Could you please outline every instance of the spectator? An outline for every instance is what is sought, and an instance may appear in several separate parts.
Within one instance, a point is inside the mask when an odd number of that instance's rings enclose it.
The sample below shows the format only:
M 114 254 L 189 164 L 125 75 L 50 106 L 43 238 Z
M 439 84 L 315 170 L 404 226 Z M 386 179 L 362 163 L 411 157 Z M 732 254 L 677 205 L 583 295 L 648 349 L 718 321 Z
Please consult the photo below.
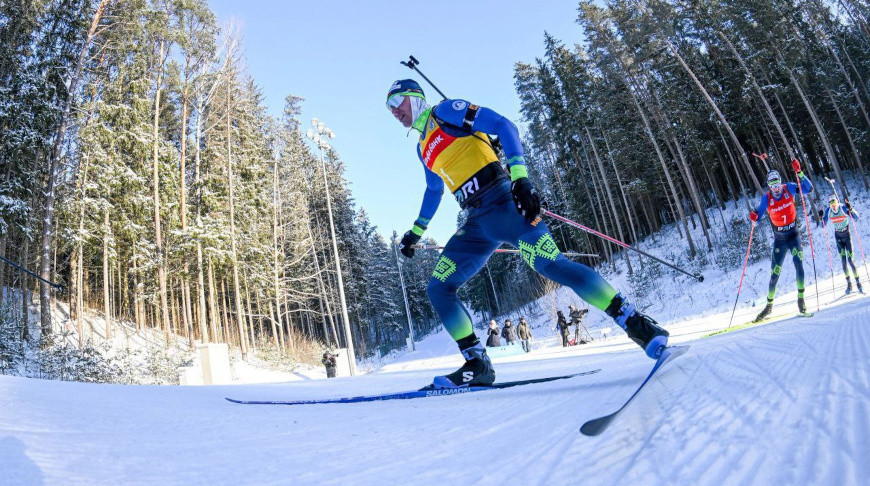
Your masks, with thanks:
M 532 336 L 530 330 L 530 328 L 525 318 L 526 317 L 521 317 L 519 323 L 517 327 L 517 333 L 522 345 L 523 349 L 526 353 L 530 352 L 530 340 Z
M 334 378 L 336 375 L 336 356 L 332 354 L 329 350 L 328 350 L 323 353 L 323 356 L 321 362 L 326 368 L 327 378 Z
M 501 346 L 500 341 L 500 331 L 495 320 L 491 320 L 488 331 L 488 336 L 486 344 L 487 347 L 497 347 Z
M 561 311 L 557 311 L 557 326 L 560 332 L 562 339 L 562 346 L 567 348 L 568 344 L 569 324 L 564 315 Z M 555 331 L 555 327 L 553 330 Z
M 574 344 L 584 344 L 588 342 L 581 332 L 581 328 L 586 331 L 586 334 L 589 335 L 588 331 L 582 323 L 583 317 L 588 313 L 588 309 L 579 309 L 572 305 L 569 305 L 570 312 L 571 324 L 575 326 Z M 592 341 L 591 335 L 590 335 L 588 340 Z
M 510 346 L 516 342 L 517 338 L 516 331 L 512 324 L 511 319 L 506 319 L 501 335 L 506 341 L 506 345 Z

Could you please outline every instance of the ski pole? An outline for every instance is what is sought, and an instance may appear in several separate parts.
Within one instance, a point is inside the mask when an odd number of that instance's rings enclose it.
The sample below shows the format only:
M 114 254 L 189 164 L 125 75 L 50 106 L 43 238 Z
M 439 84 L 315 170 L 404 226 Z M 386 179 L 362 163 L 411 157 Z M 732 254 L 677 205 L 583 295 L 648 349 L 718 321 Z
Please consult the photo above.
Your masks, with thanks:
M 860 236 L 860 232 L 855 225 L 854 219 L 852 217 L 850 211 L 848 213 L 852 227 L 855 228 L 855 232 L 858 243 L 861 250 L 862 256 L 862 262 L 869 281 L 870 279 L 870 270 L 868 270 L 866 258 L 863 245 Z M 844 201 L 848 203 L 848 200 Z M 856 277 L 857 280 L 857 274 Z
M 835 292 L 835 279 L 832 260 L 832 255 L 830 250 L 829 237 L 826 225 L 824 221 L 824 214 L 820 219 L 824 228 L 825 232 L 825 237 L 827 250 L 829 255 L 829 262 L 831 270 L 832 280 L 832 288 Z M 835 195 L 836 195 L 836 190 L 831 179 L 824 177 L 831 185 Z
M 600 258 L 599 254 L 582 253 L 574 252 L 563 252 L 561 253 L 567 257 L 579 257 Z M 445 246 L 435 246 L 417 245 L 413 245 L 413 249 L 424 250 L 443 250 Z M 502 253 L 513 254 L 520 253 L 520 250 L 510 249 L 506 249 L 500 248 L 495 250 L 495 253 Z
M 823 228 L 825 232 L 825 237 L 826 247 L 829 258 L 829 264 L 831 272 L 832 280 L 832 291 L 835 291 L 835 282 L 833 265 L 832 260 L 832 256 L 830 248 L 829 239 L 829 235 L 827 231 L 827 228 L 822 217 L 822 222 Z
M 808 236 L 811 248 L 811 254 L 813 266 L 815 285 L 817 296 L 817 310 L 820 310 L 820 300 L 818 286 L 818 282 L 814 254 L 814 248 L 810 223 L 808 215 L 800 178 L 798 171 L 794 171 L 796 176 L 799 193 L 801 197 L 802 205 L 807 227 Z
M 749 238 L 749 242 L 747 248 L 746 254 L 744 260 L 743 268 L 740 279 L 734 305 L 732 311 L 731 319 L 729 321 L 728 329 L 731 326 L 741 290 L 750 253 L 751 245 L 754 231 L 755 223 L 751 221 L 751 226 Z
M 858 228 L 855 226 L 855 222 L 850 212 L 847 212 L 848 217 L 849 215 L 851 227 L 855 229 L 856 236 L 862 255 L 862 263 L 864 267 L 869 281 L 870 279 L 870 271 L 867 266 L 866 257 Z M 834 180 L 826 177 L 825 178 L 831 185 L 835 195 L 836 195 L 836 188 L 834 184 Z M 843 196 L 844 202 L 848 202 L 845 196 L 845 191 L 843 191 Z
M 693 274 L 670 263 L 616 239 L 571 220 L 550 211 L 542 208 L 541 213 L 575 227 L 586 232 L 602 238 L 627 249 L 632 250 L 667 266 L 677 271 L 694 278 L 699 282 L 703 282 L 704 278 L 702 274 L 698 273 Z
M 64 287 L 60 284 L 59 284 L 46 280 L 42 278 L 38 275 L 16 263 L 10 260 L 3 256 L 0 256 L 0 260 L 1 260 L 13 267 L 41 281 L 50 285 L 58 290 Z

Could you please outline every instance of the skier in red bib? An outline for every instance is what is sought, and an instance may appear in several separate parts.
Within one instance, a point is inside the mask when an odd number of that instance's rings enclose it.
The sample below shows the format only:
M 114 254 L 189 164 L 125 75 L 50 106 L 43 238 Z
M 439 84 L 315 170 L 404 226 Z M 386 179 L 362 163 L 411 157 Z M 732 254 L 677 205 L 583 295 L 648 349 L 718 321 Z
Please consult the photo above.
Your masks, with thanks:
M 777 283 L 782 269 L 782 265 L 787 252 L 791 253 L 796 273 L 796 279 L 798 294 L 798 306 L 800 314 L 806 313 L 806 308 L 804 300 L 804 281 L 803 254 L 796 219 L 797 215 L 795 198 L 799 196 L 798 184 L 790 182 L 783 184 L 782 179 L 778 171 L 772 169 L 768 174 L 767 179 L 768 189 L 762 197 L 757 210 L 751 211 L 749 217 L 752 222 L 756 222 L 767 213 L 774 232 L 774 239 L 772 259 L 772 268 L 766 307 L 756 316 L 755 322 L 762 320 L 771 313 Z M 805 193 L 812 193 L 813 185 L 801 170 L 800 162 L 795 158 L 792 162 L 792 167 L 798 175 L 800 182 L 800 189 Z

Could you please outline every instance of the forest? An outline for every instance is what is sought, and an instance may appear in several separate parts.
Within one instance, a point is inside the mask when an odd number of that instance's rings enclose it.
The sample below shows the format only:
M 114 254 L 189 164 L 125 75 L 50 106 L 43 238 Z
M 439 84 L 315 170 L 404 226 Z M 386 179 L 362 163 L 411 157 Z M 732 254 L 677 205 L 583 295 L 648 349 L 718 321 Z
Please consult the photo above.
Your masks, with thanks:
M 332 237 L 336 240 L 352 341 L 358 358 L 387 353 L 405 346 L 410 321 L 418 339 L 440 327 L 424 290 L 438 253 L 421 251 L 410 261 L 396 253 L 397 234 L 386 239 L 355 200 L 344 172 L 348 161 L 328 145 L 307 142 L 308 121 L 299 120 L 303 98 L 288 91 L 282 116 L 270 116 L 256 81 L 246 70 L 238 29 L 219 25 L 206 0 L 1 0 L 0 17 L 0 255 L 40 275 L 41 282 L 5 263 L 0 268 L 0 317 L 7 341 L 28 339 L 36 326 L 46 347 L 59 327 L 51 307 L 60 301 L 69 307 L 68 325 L 80 347 L 94 335 L 82 318 L 87 311 L 103 315 L 108 337 L 118 321 L 161 332 L 167 341 L 181 335 L 192 349 L 196 342 L 228 342 L 245 356 L 269 348 L 290 360 L 303 361 L 302 348 L 347 346 Z M 522 106 L 521 130 L 533 181 L 550 209 L 634 245 L 672 224 L 689 243 L 686 259 L 698 267 L 714 264 L 707 253 L 718 244 L 711 227 L 748 228 L 748 222 L 721 217 L 725 204 L 746 204 L 763 190 L 769 168 L 794 180 L 789 161 L 797 158 L 818 185 L 830 176 L 845 193 L 869 189 L 870 124 L 868 78 L 870 62 L 870 3 L 863 0 L 699 0 L 677 1 L 612 0 L 578 3 L 576 39 L 543 38 L 541 58 L 515 64 L 515 87 Z M 459 294 L 483 320 L 519 309 L 555 287 L 532 273 L 517 255 L 499 254 Z M 587 264 L 644 275 L 646 262 L 588 234 L 554 223 L 550 226 L 563 251 L 597 252 L 602 258 L 582 260 Z M 826 203 L 826 190 L 808 197 L 812 219 Z M 40 304 L 38 322 L 26 311 L 32 301 Z M 704 240 L 693 241 L 689 227 L 703 229 Z M 401 271 L 411 315 L 405 312 Z M 650 278 L 638 277 L 638 285 L 652 285 Z

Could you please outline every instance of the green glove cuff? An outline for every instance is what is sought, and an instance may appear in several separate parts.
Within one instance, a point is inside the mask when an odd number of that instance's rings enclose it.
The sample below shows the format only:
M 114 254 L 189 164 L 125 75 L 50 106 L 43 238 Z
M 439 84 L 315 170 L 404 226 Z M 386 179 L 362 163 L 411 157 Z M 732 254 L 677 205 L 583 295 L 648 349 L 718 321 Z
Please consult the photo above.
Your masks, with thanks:
M 510 167 L 511 180 L 515 181 L 519 179 L 528 177 L 528 171 L 525 165 L 518 164 Z
M 423 235 L 426 229 L 426 227 L 422 227 L 418 224 L 414 224 L 411 230 L 411 232 L 419 236 Z

